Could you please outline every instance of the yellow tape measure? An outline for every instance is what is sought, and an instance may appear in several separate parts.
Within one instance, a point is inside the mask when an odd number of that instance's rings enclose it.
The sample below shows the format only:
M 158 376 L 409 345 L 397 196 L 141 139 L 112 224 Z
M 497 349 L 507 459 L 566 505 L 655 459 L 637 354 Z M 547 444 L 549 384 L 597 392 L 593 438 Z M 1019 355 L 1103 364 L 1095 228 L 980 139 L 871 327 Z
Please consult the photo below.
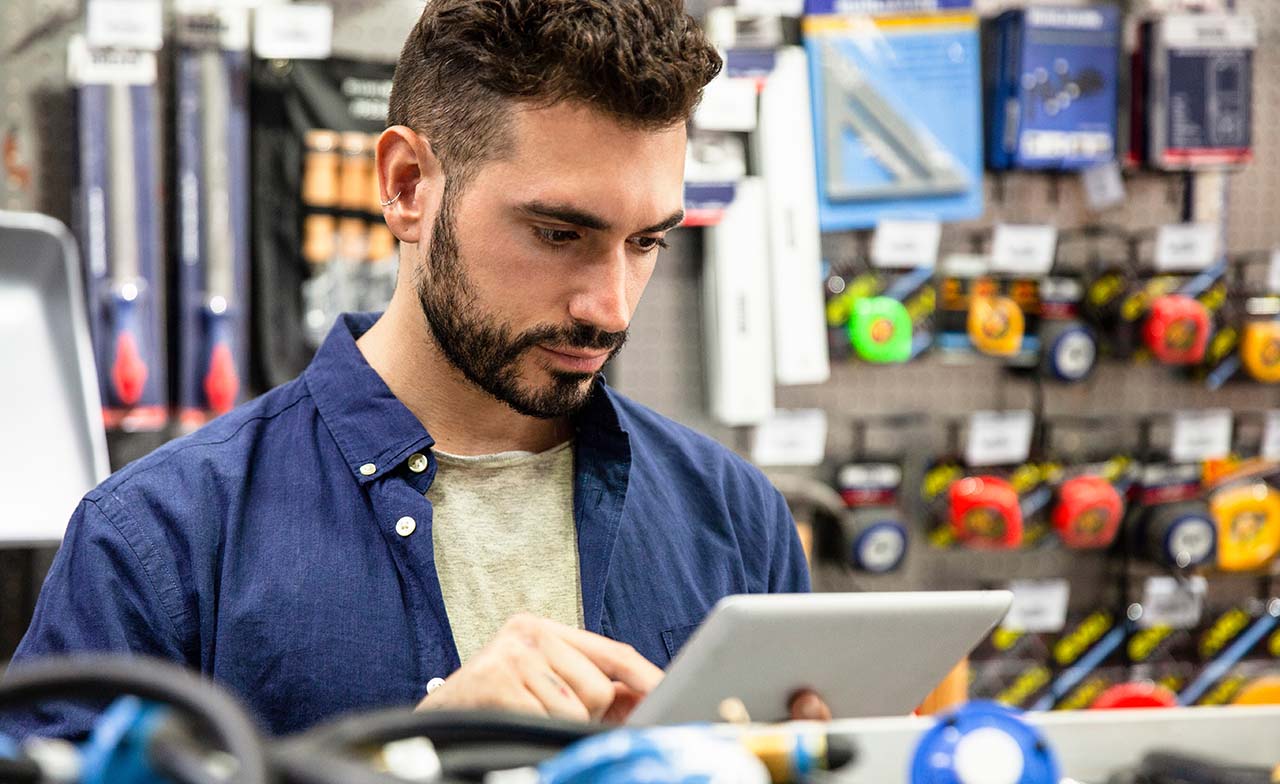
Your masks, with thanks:
M 1254 321 L 1245 324 L 1241 341 L 1240 353 L 1243 366 L 1252 378 L 1264 383 L 1280 383 L 1280 321 Z
M 1264 482 L 1258 481 L 1244 485 L 1225 488 L 1214 493 L 1210 501 L 1210 509 L 1218 529 L 1218 560 L 1220 568 L 1227 571 L 1247 571 L 1263 567 L 1280 553 L 1280 493 Z

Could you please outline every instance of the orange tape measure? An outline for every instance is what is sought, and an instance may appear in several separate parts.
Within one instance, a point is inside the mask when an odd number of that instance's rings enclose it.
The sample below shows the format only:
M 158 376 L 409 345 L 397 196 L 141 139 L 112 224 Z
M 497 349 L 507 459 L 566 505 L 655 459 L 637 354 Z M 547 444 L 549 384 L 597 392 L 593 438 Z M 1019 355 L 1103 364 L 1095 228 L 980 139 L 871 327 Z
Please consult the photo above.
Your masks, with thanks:
M 1246 484 L 1228 487 L 1215 492 L 1210 499 L 1210 510 L 1217 526 L 1218 566 L 1227 571 L 1247 571 L 1264 567 L 1280 553 L 1280 493 L 1265 482 L 1257 481 Z
M 1280 321 L 1252 321 L 1245 324 L 1241 340 L 1240 353 L 1242 363 L 1247 373 L 1256 380 L 1265 383 L 1280 383 Z
M 982 353 L 997 356 L 1009 356 L 1015 354 L 1021 346 L 1025 330 L 1025 318 L 1021 309 L 1013 299 L 1003 296 L 986 295 L 972 297 L 967 318 L 967 331 L 974 346 Z

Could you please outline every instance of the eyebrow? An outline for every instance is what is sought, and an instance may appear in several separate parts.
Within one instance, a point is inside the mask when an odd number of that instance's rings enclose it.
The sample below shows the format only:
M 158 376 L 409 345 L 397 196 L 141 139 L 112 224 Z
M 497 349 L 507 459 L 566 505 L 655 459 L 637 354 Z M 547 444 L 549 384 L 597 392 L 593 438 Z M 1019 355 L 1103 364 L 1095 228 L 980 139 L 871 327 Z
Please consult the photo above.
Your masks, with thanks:
M 524 204 L 519 209 L 526 213 L 555 220 L 593 230 L 604 231 L 611 228 L 611 224 L 599 216 L 567 205 L 534 201 Z M 637 233 L 658 233 L 674 228 L 683 222 L 685 214 L 682 208 L 657 224 L 642 229 Z

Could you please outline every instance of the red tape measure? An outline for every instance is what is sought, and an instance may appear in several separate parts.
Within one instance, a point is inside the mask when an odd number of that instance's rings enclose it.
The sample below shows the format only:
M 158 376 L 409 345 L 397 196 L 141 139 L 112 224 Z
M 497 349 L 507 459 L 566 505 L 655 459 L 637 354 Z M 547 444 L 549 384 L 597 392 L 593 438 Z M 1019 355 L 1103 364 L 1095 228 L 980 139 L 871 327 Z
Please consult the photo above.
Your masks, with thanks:
M 985 549 L 1015 549 L 1022 543 L 1023 521 L 1017 493 L 1007 480 L 992 476 L 965 477 L 953 483 L 948 490 L 951 527 L 957 539 L 968 546 Z
M 1196 299 L 1183 295 L 1164 295 L 1154 300 L 1143 328 L 1144 341 L 1159 362 L 1171 365 L 1187 365 L 1199 363 L 1203 359 L 1207 345 L 1210 331 L 1210 317 L 1207 308 Z
M 1102 477 L 1089 475 L 1072 478 L 1063 483 L 1059 491 L 1059 501 L 1052 514 L 1053 525 L 1065 545 L 1078 549 L 1096 549 L 1110 546 L 1119 531 L 1124 509 L 1124 503 L 1119 493 L 1112 484 Z

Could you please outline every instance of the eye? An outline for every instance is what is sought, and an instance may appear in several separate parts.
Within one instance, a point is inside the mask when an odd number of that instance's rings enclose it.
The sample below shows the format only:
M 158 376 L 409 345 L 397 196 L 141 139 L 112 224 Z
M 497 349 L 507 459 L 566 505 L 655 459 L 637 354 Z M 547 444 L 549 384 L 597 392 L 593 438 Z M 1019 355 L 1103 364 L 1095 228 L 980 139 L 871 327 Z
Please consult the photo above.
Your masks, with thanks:
M 580 235 L 577 231 L 564 229 L 556 229 L 540 227 L 534 227 L 533 231 L 536 237 L 543 242 L 553 246 L 563 246 L 574 240 L 580 239 Z
M 647 253 L 660 249 L 665 249 L 669 247 L 668 243 L 661 237 L 652 237 L 642 236 L 634 239 L 633 242 L 640 250 Z

